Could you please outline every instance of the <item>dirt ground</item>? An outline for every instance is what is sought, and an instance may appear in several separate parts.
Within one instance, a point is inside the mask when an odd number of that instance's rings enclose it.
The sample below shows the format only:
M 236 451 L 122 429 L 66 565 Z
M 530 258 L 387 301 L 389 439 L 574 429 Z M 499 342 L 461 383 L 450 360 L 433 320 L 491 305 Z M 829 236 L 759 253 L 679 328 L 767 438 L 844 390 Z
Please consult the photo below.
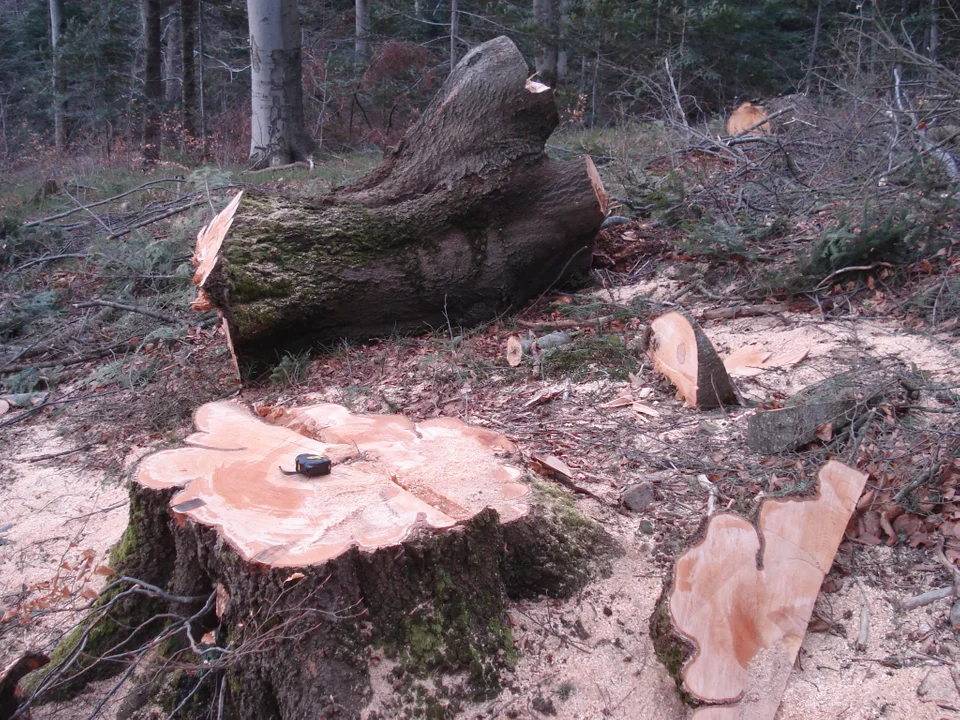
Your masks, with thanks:
M 671 679 L 654 655 L 647 625 L 671 562 L 706 514 L 707 494 L 695 479 L 699 473 L 738 465 L 749 478 L 731 504 L 804 476 L 791 463 L 768 463 L 745 450 L 744 431 L 750 407 L 701 412 L 683 407 L 666 384 L 642 363 L 632 384 L 595 367 L 584 377 L 543 376 L 518 382 L 515 370 L 498 359 L 494 371 L 481 378 L 455 368 L 445 345 L 411 342 L 404 349 L 380 344 L 316 361 L 307 380 L 270 400 L 290 404 L 319 398 L 347 402 L 355 409 L 381 412 L 394 407 L 413 416 L 450 415 L 501 431 L 518 444 L 525 459 L 534 453 L 554 453 L 575 470 L 575 480 L 605 501 L 573 495 L 580 509 L 605 527 L 626 549 L 610 576 L 592 583 L 571 599 L 515 602 L 510 609 L 520 660 L 497 699 L 465 708 L 459 718 L 645 718 L 671 720 L 688 716 Z M 933 720 L 960 716 L 957 668 L 960 646 L 948 621 L 949 599 L 907 612 L 895 611 L 896 601 L 951 583 L 949 576 L 924 546 L 846 541 L 837 555 L 832 592 L 822 591 L 814 614 L 819 626 L 807 634 L 779 712 L 780 720 L 815 718 Z M 58 436 L 58 425 L 43 419 L 0 438 L 3 460 L 0 472 L 0 580 L 4 609 L 0 650 L 5 661 L 29 647 L 50 647 L 109 578 L 106 557 L 126 526 L 125 472 L 106 474 L 79 452 L 36 462 L 35 457 L 75 449 L 76 441 Z M 748 402 L 779 398 L 864 360 L 902 363 L 945 385 L 960 383 L 960 340 L 954 328 L 935 333 L 865 307 L 843 317 L 791 312 L 703 323 L 721 357 L 751 343 L 775 352 L 809 351 L 802 363 L 736 379 Z M 638 296 L 654 300 L 673 296 L 681 282 L 663 276 L 656 281 L 596 294 L 619 304 Z M 78 704 L 40 709 L 34 717 L 114 717 L 115 705 L 97 709 L 97 688 Z M 646 512 L 633 514 L 618 506 L 623 489 L 642 480 L 652 482 L 658 498 Z M 630 389 L 660 416 L 639 416 L 628 408 L 604 408 L 603 404 Z M 507 332 L 494 327 L 478 338 L 475 352 L 499 358 Z M 177 438 L 141 437 L 122 463 L 127 469 L 150 448 Z M 854 650 L 863 606 L 869 609 L 870 634 L 866 651 Z M 700 299 L 685 306 L 694 315 L 715 303 Z M 868 442 L 853 448 L 862 465 L 871 449 Z M 643 333 L 640 324 L 620 328 L 626 337 Z M 378 672 L 373 675 L 380 693 L 391 689 Z M 920 416 L 918 424 L 939 422 L 936 414 Z M 957 456 L 955 441 L 944 456 Z

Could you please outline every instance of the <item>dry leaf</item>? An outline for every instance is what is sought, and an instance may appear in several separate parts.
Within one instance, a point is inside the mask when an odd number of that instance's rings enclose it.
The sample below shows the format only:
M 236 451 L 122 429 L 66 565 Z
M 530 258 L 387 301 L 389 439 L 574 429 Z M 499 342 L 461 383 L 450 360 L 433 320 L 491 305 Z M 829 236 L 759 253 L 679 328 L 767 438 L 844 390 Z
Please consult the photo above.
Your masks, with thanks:
M 0 400 L 0 416 L 6 414 L 10 409 L 10 403 L 5 400 Z
M 765 368 L 786 367 L 796 365 L 807 357 L 809 353 L 809 348 L 791 353 L 776 355 L 766 360 L 763 364 Z
M 625 407 L 632 405 L 635 402 L 631 396 L 621 396 L 601 405 L 600 407 L 609 409 Z
M 534 459 L 542 465 L 547 470 L 564 475 L 569 478 L 573 478 L 574 473 L 568 465 L 554 455 L 547 456 L 534 456 Z
M 642 386 L 642 382 L 640 378 L 636 375 L 634 373 L 630 372 L 628 376 L 631 388 L 635 390 L 640 390 Z
M 89 586 L 85 586 L 80 593 L 81 597 L 89 601 L 95 600 L 99 597 L 99 593 L 95 590 Z
M 815 431 L 816 436 L 824 442 L 829 442 L 833 436 L 833 427 L 832 423 L 825 423 L 817 428 L 816 433 Z
M 202 636 L 200 640 L 200 644 L 205 645 L 216 645 L 215 631 L 209 631 Z
M 222 584 L 218 583 L 216 587 L 215 612 L 217 617 L 220 618 L 225 611 L 226 607 L 230 600 L 230 595 Z
M 754 346 L 746 346 L 734 352 L 724 360 L 724 366 L 729 374 L 734 376 L 749 377 L 763 372 L 763 363 L 773 354 Z
M 553 388 L 542 389 L 535 394 L 534 397 L 529 400 L 522 405 L 522 408 L 526 409 L 535 405 L 547 403 L 559 396 L 562 392 L 562 388 L 553 387 Z
M 284 580 L 284 584 L 288 583 L 295 580 L 301 579 L 306 576 L 300 572 L 294 572 Z
M 505 354 L 508 364 L 512 367 L 516 367 L 521 364 L 523 356 L 523 351 L 520 339 L 516 336 L 510 336 L 507 341 Z
M 94 574 L 100 575 L 106 577 L 108 577 L 116 573 L 112 568 L 105 565 L 100 565 L 94 570 Z
M 653 408 L 638 402 L 634 402 L 632 405 L 632 409 L 638 413 L 641 413 L 653 417 L 660 417 L 660 413 L 655 409 Z

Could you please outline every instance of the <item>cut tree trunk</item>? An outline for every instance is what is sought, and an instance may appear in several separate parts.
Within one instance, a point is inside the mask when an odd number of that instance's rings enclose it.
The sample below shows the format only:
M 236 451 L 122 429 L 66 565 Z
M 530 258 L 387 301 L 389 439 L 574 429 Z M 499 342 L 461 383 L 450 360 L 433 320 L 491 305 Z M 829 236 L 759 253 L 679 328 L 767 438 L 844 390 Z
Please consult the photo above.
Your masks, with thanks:
M 807 388 L 790 397 L 782 408 L 757 412 L 748 419 L 747 444 L 755 452 L 766 455 L 792 451 L 821 437 L 829 439 L 832 434 L 864 416 L 870 406 L 875 404 L 896 384 L 896 380 L 878 371 L 861 370 L 836 375 Z
M 616 546 L 603 530 L 568 506 L 525 484 L 522 470 L 510 462 L 516 448 L 502 435 L 443 417 L 415 423 L 403 416 L 357 416 L 332 403 L 296 409 L 261 407 L 255 413 L 239 402 L 223 401 L 200 407 L 187 447 L 159 452 L 143 460 L 131 488 L 130 525 L 111 561 L 119 576 L 135 577 L 179 598 L 216 597 L 216 614 L 197 614 L 193 630 L 206 658 L 192 666 L 185 637 L 166 641 L 162 647 L 171 669 L 197 671 L 182 691 L 187 692 L 204 676 L 214 692 L 224 693 L 225 718 L 358 718 L 372 698 L 371 668 L 381 661 L 396 663 L 396 696 L 416 706 L 424 676 L 443 673 L 430 701 L 442 706 L 496 691 L 500 673 L 515 657 L 506 599 L 544 593 L 564 597 L 579 589 Z M 150 627 L 150 618 L 176 610 L 155 603 L 126 605 L 86 633 L 85 670 L 74 665 L 67 674 L 79 679 L 103 676 L 104 664 L 91 661 L 109 649 L 112 656 L 150 642 L 142 635 L 127 643 L 130 627 Z M 329 474 L 311 477 L 296 473 L 298 455 L 325 456 L 333 462 Z M 72 657 L 71 648 L 60 647 L 56 658 Z M 48 672 L 65 673 L 61 662 Z
M 666 376 L 677 388 L 678 397 L 683 398 L 687 406 L 703 409 L 738 403 L 737 392 L 720 357 L 697 323 L 681 312 L 673 311 L 657 317 L 651 324 L 644 342 L 655 370 Z
M 317 200 L 299 200 L 271 194 L 245 193 L 210 270 L 195 277 L 209 303 L 223 313 L 242 369 L 277 360 L 282 352 L 299 350 L 342 337 L 368 337 L 455 323 L 476 324 L 493 318 L 589 266 L 593 244 L 602 219 L 602 188 L 593 184 L 588 173 L 589 158 L 566 162 L 550 161 L 543 145 L 558 123 L 558 113 L 549 87 L 527 81 L 528 67 L 512 42 L 503 36 L 478 47 L 465 56 L 421 118 L 375 171 L 356 183 Z M 197 253 L 209 256 L 210 238 L 201 234 Z
M 773 720 L 810 619 L 815 601 L 868 476 L 833 460 L 820 469 L 816 494 L 762 502 L 756 525 L 737 515 L 723 512 L 710 518 L 697 543 L 679 557 L 651 621 L 651 635 L 659 658 L 674 676 L 688 701 L 703 707 L 693 715 L 698 719 L 728 717 Z

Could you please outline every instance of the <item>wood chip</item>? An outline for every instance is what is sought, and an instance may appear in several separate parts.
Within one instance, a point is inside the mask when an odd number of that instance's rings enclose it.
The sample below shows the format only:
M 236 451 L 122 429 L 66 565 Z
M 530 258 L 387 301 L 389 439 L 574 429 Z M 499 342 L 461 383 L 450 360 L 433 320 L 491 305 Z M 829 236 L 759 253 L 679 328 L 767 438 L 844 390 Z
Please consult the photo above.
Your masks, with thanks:
M 505 354 L 508 364 L 512 367 L 517 367 L 522 363 L 523 353 L 522 345 L 519 337 L 515 336 L 511 336 L 507 339 Z

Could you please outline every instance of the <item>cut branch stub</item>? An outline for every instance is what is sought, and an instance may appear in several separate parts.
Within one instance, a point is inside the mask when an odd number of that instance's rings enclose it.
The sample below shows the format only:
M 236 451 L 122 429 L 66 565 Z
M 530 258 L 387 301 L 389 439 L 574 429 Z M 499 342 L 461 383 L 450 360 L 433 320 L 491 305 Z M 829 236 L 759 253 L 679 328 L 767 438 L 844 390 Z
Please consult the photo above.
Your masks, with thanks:
M 672 580 L 664 600 L 675 637 L 655 631 L 659 655 L 664 658 L 665 643 L 689 641 L 696 650 L 680 671 L 681 687 L 700 704 L 739 704 L 739 717 L 773 718 L 804 636 L 820 588 L 868 476 L 832 460 L 819 471 L 819 487 L 815 496 L 763 501 L 756 527 L 740 516 L 724 513 L 711 517 L 702 540 L 677 559 Z M 698 713 L 697 718 L 733 716 L 730 708 L 713 707 Z
M 195 420 L 198 431 L 186 441 L 191 447 L 159 452 L 142 461 L 137 477 L 138 484 L 151 489 L 180 488 L 169 503 L 174 512 L 216 529 L 245 559 L 275 566 L 300 566 L 324 563 L 355 545 L 367 550 L 402 542 L 415 527 L 450 528 L 489 507 L 495 508 L 504 522 L 520 518 L 528 509 L 520 500 L 528 488 L 518 481 L 522 471 L 503 463 L 497 455 L 514 450 L 504 437 L 444 417 L 417 424 L 401 416 L 356 416 L 339 405 L 325 404 L 292 411 L 275 411 L 271 418 L 287 427 L 264 422 L 239 403 L 228 401 L 208 404 L 197 410 Z M 295 456 L 306 453 L 328 456 L 334 463 L 331 474 L 317 479 L 285 474 L 282 469 L 293 468 Z
M 673 311 L 660 316 L 651 324 L 647 341 L 647 352 L 656 370 L 666 376 L 678 389 L 678 397 L 683 398 L 687 406 L 705 409 L 737 403 L 737 394 L 723 363 L 708 339 L 696 322 L 679 312 Z

